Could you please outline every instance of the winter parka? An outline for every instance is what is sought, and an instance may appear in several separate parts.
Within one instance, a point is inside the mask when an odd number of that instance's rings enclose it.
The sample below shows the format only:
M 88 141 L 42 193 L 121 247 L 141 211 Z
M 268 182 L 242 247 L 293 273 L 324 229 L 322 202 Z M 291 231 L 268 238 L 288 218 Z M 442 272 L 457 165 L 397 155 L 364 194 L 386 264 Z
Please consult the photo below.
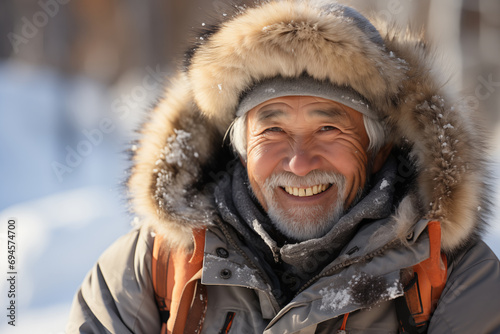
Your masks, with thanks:
M 201 269 L 183 272 L 186 266 L 176 266 L 178 272 L 169 273 L 170 277 L 186 283 L 175 288 L 168 329 L 176 333 L 187 331 L 206 333 L 335 333 L 346 319 L 347 333 L 398 333 L 395 301 L 404 294 L 404 273 L 430 256 L 428 223 L 438 220 L 441 230 L 441 250 L 448 260 L 446 285 L 436 305 L 428 329 L 428 333 L 500 333 L 500 265 L 498 259 L 480 239 L 488 206 L 486 155 L 483 135 L 473 113 L 447 85 L 448 78 L 435 61 L 435 55 L 421 38 L 371 17 L 370 23 L 354 10 L 328 1 L 270 0 L 247 7 L 235 6 L 227 10 L 218 23 L 207 24 L 185 56 L 184 66 L 170 82 L 162 98 L 141 130 L 142 136 L 133 153 L 133 166 L 128 183 L 133 209 L 144 224 L 119 240 L 105 252 L 85 279 L 75 298 L 67 329 L 68 333 L 160 333 L 161 323 L 152 283 L 153 236 L 160 234 L 179 261 Z M 348 86 L 364 97 L 388 131 L 388 140 L 393 141 L 397 173 L 391 184 L 399 184 L 391 212 L 382 217 L 363 217 L 366 221 L 332 262 L 299 290 L 290 302 L 282 306 L 246 241 L 219 216 L 213 197 L 216 184 L 229 175 L 236 161 L 228 148 L 222 146 L 224 136 L 234 117 L 235 110 L 244 93 L 259 81 L 278 76 L 294 78 L 305 75 L 340 86 Z M 195 302 L 182 299 L 189 285 L 201 302 L 202 309 L 188 310 Z M 176 323 L 179 308 L 188 308 L 187 322 Z M 383 191 L 387 180 L 381 177 L 374 181 L 373 189 Z

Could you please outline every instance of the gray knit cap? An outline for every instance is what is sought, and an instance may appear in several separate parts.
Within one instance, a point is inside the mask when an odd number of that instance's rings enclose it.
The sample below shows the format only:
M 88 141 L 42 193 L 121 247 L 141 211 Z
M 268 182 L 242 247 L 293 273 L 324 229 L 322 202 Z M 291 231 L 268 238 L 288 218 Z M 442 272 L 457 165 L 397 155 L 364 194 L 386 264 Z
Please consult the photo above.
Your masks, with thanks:
M 252 87 L 243 97 L 236 111 L 236 116 L 238 117 L 243 115 L 251 109 L 264 102 L 274 98 L 286 96 L 309 96 L 320 97 L 340 103 L 349 107 L 371 118 L 376 119 L 376 115 L 365 98 L 351 88 L 335 86 L 328 81 L 320 81 L 308 76 L 302 76 L 298 78 L 289 78 L 277 77 L 259 82 Z

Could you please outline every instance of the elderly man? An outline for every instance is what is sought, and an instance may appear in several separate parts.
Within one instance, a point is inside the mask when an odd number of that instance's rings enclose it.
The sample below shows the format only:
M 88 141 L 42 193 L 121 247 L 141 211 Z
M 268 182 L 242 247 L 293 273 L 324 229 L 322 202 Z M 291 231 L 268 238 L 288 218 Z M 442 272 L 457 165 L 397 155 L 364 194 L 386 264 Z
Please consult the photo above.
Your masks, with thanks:
M 236 7 L 236 12 L 204 30 L 186 56 L 185 64 L 143 127 L 128 185 L 134 209 L 143 224 L 110 246 L 87 277 L 76 295 L 67 332 L 160 333 L 426 333 L 500 333 L 500 267 L 498 259 L 479 238 L 487 202 L 483 196 L 486 174 L 481 134 L 473 118 L 456 102 L 457 98 L 446 86 L 447 77 L 439 74 L 432 54 L 421 40 L 388 29 L 382 22 L 376 27 L 354 9 L 333 3 L 305 1 L 267 1 L 249 8 Z M 235 155 L 221 143 L 228 132 Z

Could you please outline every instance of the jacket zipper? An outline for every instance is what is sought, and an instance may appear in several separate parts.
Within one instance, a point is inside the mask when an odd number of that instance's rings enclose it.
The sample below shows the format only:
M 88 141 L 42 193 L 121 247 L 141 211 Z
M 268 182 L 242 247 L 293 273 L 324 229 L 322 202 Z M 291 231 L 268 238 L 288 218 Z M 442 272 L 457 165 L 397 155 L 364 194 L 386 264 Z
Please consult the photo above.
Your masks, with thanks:
M 223 326 L 219 332 L 219 334 L 228 334 L 232 326 L 234 318 L 236 313 L 234 312 L 228 312 Z

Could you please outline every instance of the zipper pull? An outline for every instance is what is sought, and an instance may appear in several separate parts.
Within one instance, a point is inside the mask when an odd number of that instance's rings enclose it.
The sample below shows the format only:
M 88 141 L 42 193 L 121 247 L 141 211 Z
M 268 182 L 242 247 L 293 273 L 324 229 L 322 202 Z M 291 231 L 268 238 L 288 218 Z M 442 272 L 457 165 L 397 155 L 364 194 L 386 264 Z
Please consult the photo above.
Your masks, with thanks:
M 341 326 L 340 329 L 337 330 L 337 334 L 347 334 L 346 328 L 346 324 L 349 313 L 345 313 L 347 314 L 344 314 L 343 321 Z

